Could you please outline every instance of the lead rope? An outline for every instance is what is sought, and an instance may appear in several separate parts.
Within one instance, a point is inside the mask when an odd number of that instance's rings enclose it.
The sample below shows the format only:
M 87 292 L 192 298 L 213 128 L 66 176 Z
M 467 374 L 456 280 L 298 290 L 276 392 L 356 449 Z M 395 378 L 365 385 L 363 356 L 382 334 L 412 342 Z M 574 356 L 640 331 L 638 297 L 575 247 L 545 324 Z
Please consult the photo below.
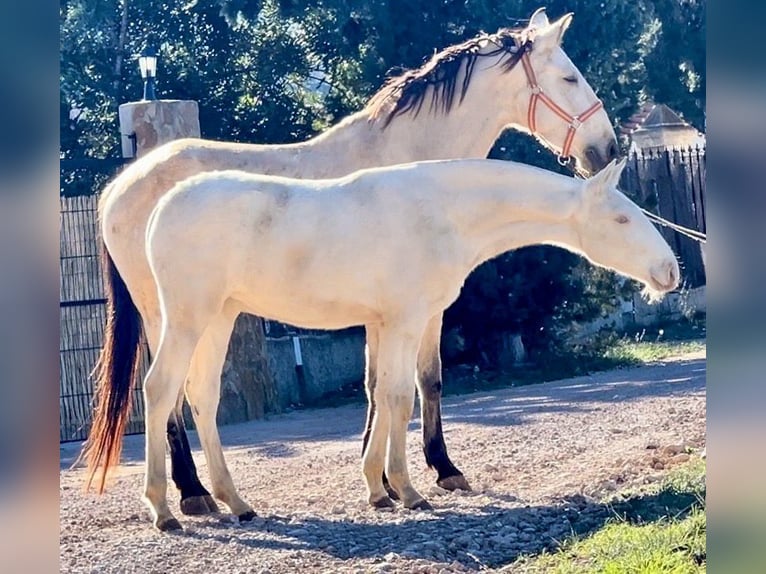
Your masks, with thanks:
M 643 213 L 652 221 L 657 224 L 667 227 L 691 239 L 706 245 L 706 234 L 680 225 L 669 221 L 643 208 L 640 208 Z

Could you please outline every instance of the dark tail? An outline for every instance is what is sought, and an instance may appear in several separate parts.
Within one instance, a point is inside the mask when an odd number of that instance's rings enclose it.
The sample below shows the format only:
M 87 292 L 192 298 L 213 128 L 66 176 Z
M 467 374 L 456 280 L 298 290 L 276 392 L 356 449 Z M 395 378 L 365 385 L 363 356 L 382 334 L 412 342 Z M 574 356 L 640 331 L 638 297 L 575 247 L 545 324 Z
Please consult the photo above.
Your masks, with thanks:
M 93 372 L 96 388 L 96 405 L 91 430 L 83 455 L 87 462 L 87 473 L 86 492 L 95 483 L 100 494 L 104 491 L 108 469 L 119 463 L 122 446 L 122 439 L 130 411 L 132 390 L 138 372 L 142 331 L 141 318 L 104 242 L 100 239 L 100 249 L 106 296 L 106 320 L 103 347 Z

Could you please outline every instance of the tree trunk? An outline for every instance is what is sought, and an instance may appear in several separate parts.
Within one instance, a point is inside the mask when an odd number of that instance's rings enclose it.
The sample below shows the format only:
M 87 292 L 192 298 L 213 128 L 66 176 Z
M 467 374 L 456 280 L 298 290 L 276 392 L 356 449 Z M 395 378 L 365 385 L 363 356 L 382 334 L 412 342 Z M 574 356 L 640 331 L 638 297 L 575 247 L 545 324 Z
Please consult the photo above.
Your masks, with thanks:
M 124 51 L 126 40 L 128 21 L 128 0 L 123 0 L 120 27 L 120 31 L 118 39 L 118 44 L 116 48 L 116 55 L 114 71 L 113 92 L 115 100 L 119 102 L 120 94 L 119 94 L 121 83 L 121 75 L 124 56 Z

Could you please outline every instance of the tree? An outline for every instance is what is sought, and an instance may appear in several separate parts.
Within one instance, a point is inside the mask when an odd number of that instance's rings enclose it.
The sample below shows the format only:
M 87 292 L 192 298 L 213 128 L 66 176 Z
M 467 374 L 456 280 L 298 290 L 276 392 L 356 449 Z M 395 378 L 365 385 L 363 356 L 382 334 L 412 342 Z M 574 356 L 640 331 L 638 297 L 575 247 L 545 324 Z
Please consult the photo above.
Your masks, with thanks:
M 484 31 L 523 24 L 540 3 L 523 0 L 197 0 L 181 3 L 157 0 L 64 0 L 61 5 L 61 157 L 104 157 L 118 155 L 117 104 L 135 99 L 142 92 L 134 58 L 148 41 L 160 49 L 158 90 L 161 96 L 198 100 L 202 133 L 207 138 L 267 143 L 305 140 L 361 107 L 390 73 L 419 65 L 435 51 Z M 547 11 L 552 17 L 571 11 L 576 17 L 566 36 L 564 48 L 604 102 L 607 113 L 617 124 L 632 115 L 639 104 L 650 99 L 670 105 L 700 129 L 704 124 L 705 96 L 705 2 L 701 0 L 550 0 Z M 476 349 L 497 330 L 519 332 L 530 347 L 544 349 L 550 342 L 550 321 L 584 320 L 610 305 L 618 286 L 573 256 L 551 247 L 522 249 L 484 264 L 468 280 L 458 303 L 447 313 L 446 328 L 462 328 Z M 515 160 L 566 173 L 532 138 L 507 132 L 497 142 L 489 157 Z

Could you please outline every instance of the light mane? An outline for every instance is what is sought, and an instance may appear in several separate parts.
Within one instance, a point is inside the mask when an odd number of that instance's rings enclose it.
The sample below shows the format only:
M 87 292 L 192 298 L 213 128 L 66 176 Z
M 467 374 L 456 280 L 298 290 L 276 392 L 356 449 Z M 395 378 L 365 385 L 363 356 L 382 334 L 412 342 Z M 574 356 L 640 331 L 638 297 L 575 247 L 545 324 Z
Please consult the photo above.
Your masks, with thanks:
M 451 46 L 437 53 L 419 68 L 407 71 L 386 81 L 382 88 L 370 99 L 365 109 L 369 114 L 370 119 L 384 118 L 384 129 L 397 116 L 413 112 L 416 117 L 429 93 L 431 97 L 430 110 L 441 110 L 445 113 L 449 112 L 454 104 L 459 74 L 465 61 L 465 71 L 461 83 L 458 103 L 462 103 L 471 81 L 476 61 L 480 57 L 491 57 L 503 53 L 508 56 L 502 61 L 502 71 L 507 72 L 514 68 L 525 52 L 531 49 L 532 41 L 523 29 L 502 28 L 496 34 L 481 34 L 460 44 Z M 498 47 L 482 54 L 481 49 L 488 42 Z

